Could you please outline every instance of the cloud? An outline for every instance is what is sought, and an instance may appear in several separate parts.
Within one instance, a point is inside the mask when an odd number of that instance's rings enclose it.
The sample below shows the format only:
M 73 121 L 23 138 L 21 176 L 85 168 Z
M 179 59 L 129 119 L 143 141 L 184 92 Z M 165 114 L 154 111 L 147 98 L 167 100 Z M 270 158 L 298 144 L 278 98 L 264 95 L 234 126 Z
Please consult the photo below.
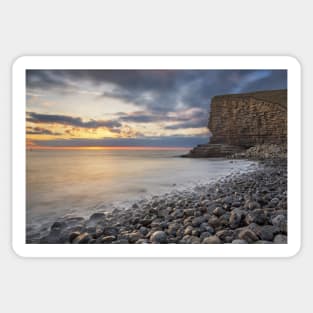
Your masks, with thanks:
M 142 129 L 149 129 L 157 135 L 161 133 L 168 134 L 179 132 L 183 134 L 194 128 L 200 129 L 207 127 L 211 98 L 217 95 L 232 93 L 240 93 L 287 88 L 287 71 L 266 69 L 262 70 L 250 70 L 27 70 L 27 92 L 29 96 L 37 96 L 36 107 L 31 111 L 40 111 L 44 103 L 39 95 L 44 95 L 52 104 L 56 102 L 63 103 L 64 96 L 70 95 L 72 105 L 79 104 L 82 97 L 86 97 L 86 107 L 96 99 L 99 106 L 103 105 L 103 114 L 108 113 L 107 106 L 111 105 L 110 98 L 116 99 L 124 105 L 130 104 L 134 106 L 133 112 L 119 112 L 122 108 L 117 106 L 116 113 L 110 108 L 110 114 L 113 118 L 106 120 L 85 119 L 68 115 L 42 114 L 35 112 L 28 112 L 27 122 L 49 124 L 61 124 L 73 127 L 94 129 L 105 127 L 114 133 L 127 137 L 143 137 Z M 186 145 L 191 146 L 202 142 L 204 137 L 181 137 L 181 139 L 164 136 L 164 142 L 182 146 Z M 144 137 L 140 139 L 140 145 L 163 145 L 161 140 Z M 119 141 L 118 145 L 133 145 L 133 141 Z M 56 143 L 72 144 L 76 141 L 60 141 Z M 77 136 L 76 132 L 71 132 L 71 136 Z M 86 140 L 85 144 L 95 144 Z M 138 124 L 152 124 L 147 126 Z M 104 145 L 109 144 L 105 140 Z M 141 133 L 134 131 L 138 129 Z
M 49 147 L 90 147 L 94 146 L 113 147 L 125 146 L 136 147 L 144 146 L 151 147 L 184 147 L 189 148 L 199 144 L 208 142 L 208 136 L 179 136 L 169 136 L 153 137 L 131 138 L 120 138 L 112 139 L 114 138 L 92 139 L 82 139 L 76 138 L 70 139 L 48 140 L 37 140 L 33 141 L 34 145 Z
M 200 108 L 191 108 L 178 111 L 172 111 L 162 114 L 155 112 L 154 113 L 142 111 L 137 111 L 129 113 L 117 113 L 117 119 L 122 122 L 143 123 L 152 123 L 161 122 L 167 124 L 163 127 L 166 129 L 194 128 L 203 128 L 207 123 L 208 119 L 208 115 L 207 111 Z
M 51 130 L 39 127 L 27 127 L 27 129 L 26 134 L 31 135 L 52 135 L 56 136 L 63 135 L 60 133 L 51 131 Z
M 27 112 L 28 118 L 27 116 L 27 121 L 33 123 L 37 123 L 58 124 L 67 125 L 79 127 L 84 128 L 98 128 L 102 127 L 111 128 L 117 128 L 121 126 L 121 123 L 116 120 L 94 120 L 84 121 L 79 117 L 74 117 L 66 115 L 45 114 L 41 114 L 34 112 Z
M 110 97 L 119 99 L 125 102 L 134 104 L 141 108 L 145 111 L 161 113 L 195 107 L 209 110 L 210 99 L 214 96 L 221 94 L 247 92 L 268 89 L 274 89 L 287 88 L 287 71 L 283 70 L 266 70 L 27 70 L 27 88 L 30 93 L 40 93 L 44 90 L 50 90 L 52 89 L 61 93 L 77 93 L 87 92 L 91 87 L 97 89 L 96 93 L 100 92 L 105 97 Z

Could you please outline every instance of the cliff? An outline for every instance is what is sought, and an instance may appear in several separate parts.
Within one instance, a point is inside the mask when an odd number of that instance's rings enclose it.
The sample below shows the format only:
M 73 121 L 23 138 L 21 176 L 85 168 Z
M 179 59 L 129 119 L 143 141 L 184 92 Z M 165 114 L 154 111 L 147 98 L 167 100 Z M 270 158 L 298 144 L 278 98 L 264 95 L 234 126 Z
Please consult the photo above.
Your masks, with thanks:
M 187 156 L 192 157 L 219 157 L 226 156 L 256 145 L 267 144 L 286 145 L 287 141 L 287 90 L 272 90 L 270 91 L 263 91 L 250 93 L 221 95 L 213 97 L 211 101 L 211 109 L 209 119 L 208 127 L 212 135 L 210 142 L 206 145 L 200 145 L 194 148 Z

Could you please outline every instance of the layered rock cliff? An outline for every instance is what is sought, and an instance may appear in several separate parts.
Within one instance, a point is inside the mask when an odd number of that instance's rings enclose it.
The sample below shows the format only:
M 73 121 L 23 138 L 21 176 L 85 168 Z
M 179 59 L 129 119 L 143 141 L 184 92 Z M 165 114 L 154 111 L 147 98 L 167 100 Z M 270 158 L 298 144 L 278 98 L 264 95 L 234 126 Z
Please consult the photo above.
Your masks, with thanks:
M 287 90 L 271 90 L 251 93 L 222 95 L 213 97 L 211 101 L 211 108 L 208 126 L 212 136 L 210 142 L 206 145 L 200 145 L 192 150 L 187 156 L 192 157 L 210 157 L 227 156 L 250 147 L 262 144 L 267 144 L 286 145 L 287 141 Z

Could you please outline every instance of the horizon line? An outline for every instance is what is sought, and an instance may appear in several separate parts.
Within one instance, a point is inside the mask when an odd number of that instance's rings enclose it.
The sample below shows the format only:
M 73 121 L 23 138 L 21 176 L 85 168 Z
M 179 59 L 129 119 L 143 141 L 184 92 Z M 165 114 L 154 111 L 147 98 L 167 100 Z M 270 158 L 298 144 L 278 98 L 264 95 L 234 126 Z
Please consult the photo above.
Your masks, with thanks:
M 174 146 L 170 147 L 152 146 L 30 146 L 25 148 L 27 149 L 25 150 L 183 150 L 192 149 L 192 147 L 188 147 Z

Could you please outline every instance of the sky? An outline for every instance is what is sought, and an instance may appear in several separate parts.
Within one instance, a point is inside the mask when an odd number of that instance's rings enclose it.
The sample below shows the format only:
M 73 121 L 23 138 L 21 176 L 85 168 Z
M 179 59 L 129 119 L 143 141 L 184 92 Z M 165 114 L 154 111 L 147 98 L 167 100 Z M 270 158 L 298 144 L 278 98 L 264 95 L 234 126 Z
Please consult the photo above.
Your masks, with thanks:
M 207 142 L 210 134 L 207 127 L 211 98 L 216 95 L 279 89 L 287 89 L 287 71 L 283 70 L 26 70 L 26 135 L 28 148 L 37 149 L 95 147 L 190 147 Z

